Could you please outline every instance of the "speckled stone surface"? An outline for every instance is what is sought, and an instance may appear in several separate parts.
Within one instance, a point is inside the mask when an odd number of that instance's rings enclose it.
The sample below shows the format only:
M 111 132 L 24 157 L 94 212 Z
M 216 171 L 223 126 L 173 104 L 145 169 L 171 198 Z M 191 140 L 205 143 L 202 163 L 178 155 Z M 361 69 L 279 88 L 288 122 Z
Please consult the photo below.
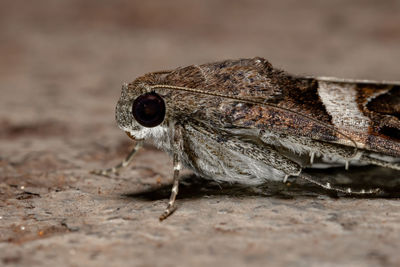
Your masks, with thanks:
M 146 72 L 228 58 L 263 56 L 275 65 L 293 73 L 371 79 L 400 80 L 400 5 L 399 1 L 317 1 L 192 1 L 93 1 L 7 1 L 0 3 L 0 266 L 379 266 L 400 266 L 400 226 L 399 173 L 373 167 L 328 170 L 313 173 L 322 179 L 332 178 L 336 183 L 358 186 L 388 186 L 395 188 L 382 197 L 360 198 L 337 196 L 300 181 L 291 181 L 290 187 L 279 183 L 253 187 L 213 183 L 187 174 L 178 197 L 178 210 L 162 224 L 157 219 L 165 207 L 169 194 L 172 170 L 171 158 L 150 146 L 139 152 L 132 166 L 118 176 L 102 177 L 89 174 L 92 169 L 113 166 L 125 156 L 132 144 L 128 137 L 115 126 L 114 109 L 122 81 L 129 81 Z

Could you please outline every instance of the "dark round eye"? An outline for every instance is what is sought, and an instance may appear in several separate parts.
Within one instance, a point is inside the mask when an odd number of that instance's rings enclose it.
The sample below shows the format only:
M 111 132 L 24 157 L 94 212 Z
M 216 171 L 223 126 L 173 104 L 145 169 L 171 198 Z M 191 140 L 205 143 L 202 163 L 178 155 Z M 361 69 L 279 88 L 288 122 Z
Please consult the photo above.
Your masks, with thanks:
M 135 99 L 132 106 L 132 113 L 137 122 L 143 126 L 151 128 L 157 126 L 163 122 L 165 115 L 166 110 L 164 101 L 157 93 L 151 92 L 152 93 L 147 93 L 140 96 Z

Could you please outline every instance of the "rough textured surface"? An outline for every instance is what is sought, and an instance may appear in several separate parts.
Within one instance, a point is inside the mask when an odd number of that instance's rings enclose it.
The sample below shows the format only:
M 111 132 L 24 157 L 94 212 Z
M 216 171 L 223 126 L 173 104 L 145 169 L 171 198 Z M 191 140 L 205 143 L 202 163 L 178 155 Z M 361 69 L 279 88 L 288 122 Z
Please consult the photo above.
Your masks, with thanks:
M 157 219 L 165 206 L 172 172 L 171 161 L 165 154 L 149 147 L 139 153 L 133 166 L 116 177 L 106 178 L 87 174 L 90 169 L 115 165 L 128 152 L 131 141 L 114 124 L 114 107 L 123 81 L 129 81 L 146 72 L 228 58 L 263 56 L 275 65 L 294 73 L 372 79 L 398 80 L 400 64 L 400 5 L 398 1 L 385 1 L 376 6 L 376 1 L 282 1 L 195 1 L 188 5 L 187 1 L 37 1 L 10 1 L 0 3 L 0 228 L 0 265 L 75 266 L 119 266 L 123 265 L 150 266 L 250 265 L 329 266 L 398 266 L 400 262 L 399 248 L 400 236 L 400 202 L 395 189 L 387 198 L 363 198 L 337 197 L 311 186 L 294 183 L 288 187 L 281 184 L 271 184 L 256 188 L 245 188 L 234 185 L 218 185 L 187 176 L 178 200 L 179 208 L 173 216 L 161 223 Z M 399 187 L 398 172 L 391 172 L 378 168 L 352 168 L 353 183 L 357 185 L 368 182 Z M 328 174 L 340 183 L 349 183 L 348 174 L 340 169 L 316 174 L 326 178 Z

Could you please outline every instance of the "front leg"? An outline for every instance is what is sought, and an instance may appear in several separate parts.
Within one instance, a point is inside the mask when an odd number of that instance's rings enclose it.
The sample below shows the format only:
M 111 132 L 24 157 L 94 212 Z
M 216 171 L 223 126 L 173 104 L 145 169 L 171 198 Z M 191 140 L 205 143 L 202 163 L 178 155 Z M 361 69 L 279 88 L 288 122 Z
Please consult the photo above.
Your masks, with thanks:
M 90 173 L 98 175 L 106 176 L 110 176 L 112 174 L 118 175 L 119 170 L 120 170 L 128 166 L 132 161 L 137 152 L 140 150 L 143 145 L 143 143 L 142 141 L 138 141 L 135 146 L 125 159 L 122 162 L 115 166 L 111 168 L 106 169 L 92 170 Z
M 174 133 L 173 142 L 171 147 L 173 148 L 173 164 L 174 170 L 173 181 L 173 185 L 169 201 L 167 207 L 164 212 L 163 212 L 159 218 L 160 221 L 162 221 L 168 217 L 170 215 L 176 210 L 175 202 L 177 194 L 178 194 L 179 182 L 180 174 L 179 176 L 180 171 L 182 168 L 182 164 L 179 156 L 181 151 L 183 150 L 183 143 L 182 130 L 181 126 L 177 125 L 175 127 Z

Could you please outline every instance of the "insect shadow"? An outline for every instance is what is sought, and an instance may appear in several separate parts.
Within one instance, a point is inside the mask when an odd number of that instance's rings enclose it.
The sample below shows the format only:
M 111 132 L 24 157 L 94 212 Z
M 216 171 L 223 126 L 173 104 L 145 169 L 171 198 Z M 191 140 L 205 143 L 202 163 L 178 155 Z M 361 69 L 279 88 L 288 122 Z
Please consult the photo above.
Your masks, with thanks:
M 193 174 L 185 175 L 180 179 L 179 195 L 178 193 L 177 199 L 192 199 L 215 196 L 253 197 L 256 196 L 273 196 L 281 198 L 291 198 L 291 196 L 286 194 L 285 193 L 287 185 L 277 182 L 268 182 L 268 184 L 256 186 L 247 186 L 242 184 L 223 182 L 216 182 L 211 180 L 203 179 Z M 142 199 L 151 201 L 165 199 L 169 197 L 171 189 L 171 185 L 170 184 L 148 189 L 144 191 L 126 194 L 124 196 L 126 197 Z
M 184 175 L 181 179 L 181 185 L 179 190 L 178 199 L 193 199 L 214 196 L 229 196 L 242 198 L 260 196 L 284 199 L 303 198 L 305 197 L 312 198 L 324 196 L 334 198 L 342 197 L 351 198 L 396 198 L 400 197 L 400 172 L 375 166 L 362 166 L 358 167 L 352 167 L 349 172 L 340 167 L 324 169 L 306 169 L 305 172 L 316 177 L 321 181 L 326 182 L 328 181 L 337 186 L 347 187 L 350 186 L 356 189 L 367 189 L 379 187 L 384 191 L 380 193 L 372 195 L 349 195 L 325 190 L 318 186 L 306 182 L 299 178 L 291 178 L 288 183 L 276 182 L 269 181 L 264 184 L 254 186 L 223 182 L 217 182 L 210 180 L 202 179 L 193 174 Z M 161 186 L 153 187 L 147 190 L 122 195 L 126 197 L 151 201 L 166 199 L 170 196 L 171 185 L 163 185 Z

